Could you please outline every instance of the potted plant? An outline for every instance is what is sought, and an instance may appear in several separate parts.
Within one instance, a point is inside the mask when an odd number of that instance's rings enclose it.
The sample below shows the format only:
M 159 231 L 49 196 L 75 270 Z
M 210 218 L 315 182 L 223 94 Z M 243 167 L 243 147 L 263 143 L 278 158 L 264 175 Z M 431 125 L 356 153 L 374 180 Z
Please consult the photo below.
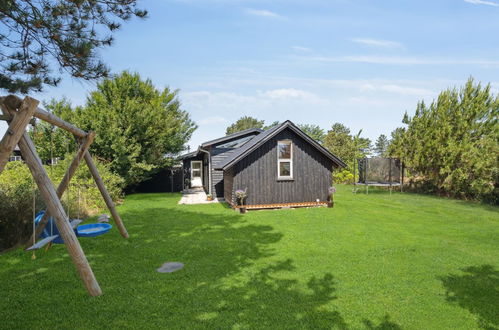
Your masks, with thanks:
M 207 201 L 212 201 L 213 200 L 213 196 L 211 194 L 207 194 Z
M 236 190 L 235 195 L 237 200 L 237 204 L 242 207 L 239 208 L 241 214 L 247 213 L 246 212 L 246 208 L 242 206 L 246 205 L 245 204 L 245 200 L 247 196 L 247 190 L 245 189 L 243 190 Z
M 329 204 L 327 204 L 329 208 L 332 208 L 334 205 L 333 195 L 336 193 L 336 188 L 333 186 L 331 186 L 328 190 L 328 194 L 327 203 Z

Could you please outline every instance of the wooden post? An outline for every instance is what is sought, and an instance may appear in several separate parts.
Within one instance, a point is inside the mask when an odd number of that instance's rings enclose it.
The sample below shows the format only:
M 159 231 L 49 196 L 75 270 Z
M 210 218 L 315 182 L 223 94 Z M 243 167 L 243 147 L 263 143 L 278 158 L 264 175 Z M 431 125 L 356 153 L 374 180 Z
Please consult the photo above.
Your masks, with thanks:
M 60 199 L 69 185 L 70 182 L 86 152 L 95 138 L 95 132 L 89 132 L 86 137 L 83 141 L 78 151 L 70 165 L 58 187 L 56 192 L 59 199 Z M 36 228 L 36 232 L 32 234 L 36 237 L 30 236 L 32 237 L 26 242 L 29 246 L 33 241 L 33 240 L 39 237 L 48 222 L 51 213 L 47 211 L 43 216 Z
M 389 182 L 390 188 L 389 186 L 390 192 L 390 196 L 392 193 L 392 158 L 390 158 L 392 157 L 388 158 L 389 162 Z
M 368 159 L 366 156 L 365 161 L 365 163 L 364 178 L 366 190 L 366 194 L 368 194 L 368 190 L 369 188 L 367 179 L 368 171 Z
M 355 173 L 353 173 L 354 177 L 354 184 L 353 182 L 354 188 L 354 193 L 356 193 L 356 166 L 357 166 L 356 161 L 358 164 L 358 162 L 354 156 L 353 172 Z M 359 174 L 359 179 L 360 177 L 360 172 Z
M 19 111 L 17 111 L 11 115 L 12 120 L 10 122 L 6 133 L 0 142 L 0 173 L 2 172 L 6 165 L 10 156 L 18 142 L 19 141 L 38 106 L 39 102 L 33 98 L 27 97 L 20 103 Z M 9 115 L 8 109 L 3 109 L 4 115 Z M 3 103 L 3 99 L 1 99 L 0 103 Z
M 46 171 L 37 153 L 34 145 L 29 135 L 25 132 L 19 141 L 18 145 L 21 150 L 22 155 L 31 172 L 34 179 L 47 206 L 48 211 L 54 216 L 56 225 L 68 251 L 79 273 L 81 278 L 84 283 L 89 294 L 93 296 L 100 296 L 102 292 L 90 266 L 73 230 L 70 225 L 66 214 Z M 13 110 L 8 109 L 13 115 Z
M 401 181 L 400 190 L 402 193 L 403 189 L 404 179 L 404 174 L 405 166 L 403 162 L 401 160 L 401 171 L 402 169 L 401 177 Z
M 0 114 L 0 120 L 6 121 L 9 122 L 13 119 L 13 116 Z M 29 123 L 30 124 L 34 125 L 36 122 L 35 118 L 32 118 Z M 0 99 L 2 99 L 1 97 Z
M 129 236 L 120 216 L 117 211 L 114 203 L 112 199 L 106 189 L 103 181 L 99 173 L 97 168 L 94 163 L 90 154 L 87 150 L 84 155 L 85 160 L 89 169 L 106 204 L 121 234 L 124 238 L 128 238 Z
M 88 135 L 86 132 L 56 116 L 51 113 L 37 107 L 33 115 L 34 116 L 51 124 L 67 131 L 80 138 L 84 138 Z M 12 109 L 16 109 L 20 107 L 21 101 L 17 96 L 13 95 L 9 95 L 4 97 L 4 101 L 5 105 Z

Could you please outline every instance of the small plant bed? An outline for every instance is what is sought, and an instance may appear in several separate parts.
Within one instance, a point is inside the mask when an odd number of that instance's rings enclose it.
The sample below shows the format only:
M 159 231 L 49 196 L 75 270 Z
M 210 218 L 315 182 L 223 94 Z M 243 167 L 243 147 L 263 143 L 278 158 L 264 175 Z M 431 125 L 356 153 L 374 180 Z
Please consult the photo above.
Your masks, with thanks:
M 313 207 L 327 206 L 327 202 L 301 202 L 297 203 L 290 203 L 268 204 L 261 204 L 239 205 L 234 205 L 233 208 L 235 209 L 239 209 L 244 208 L 250 210 L 274 209 L 287 208 Z
M 252 212 L 240 216 L 225 204 L 177 205 L 181 194 L 131 194 L 118 209 L 131 237 L 125 241 L 115 229 L 96 239 L 79 239 L 102 288 L 103 296 L 90 298 L 82 285 L 64 246 L 56 245 L 47 252 L 40 250 L 33 262 L 29 253 L 18 249 L 0 256 L 0 327 L 7 329 L 50 329 L 173 328 L 244 329 L 267 328 L 319 329 L 324 328 L 357 329 L 469 329 L 498 327 L 499 243 L 499 208 L 437 197 L 370 189 L 369 194 L 352 194 L 352 186 L 338 185 L 333 208 L 306 208 Z M 184 267 L 173 272 L 160 273 L 156 271 L 167 262 L 180 262 Z

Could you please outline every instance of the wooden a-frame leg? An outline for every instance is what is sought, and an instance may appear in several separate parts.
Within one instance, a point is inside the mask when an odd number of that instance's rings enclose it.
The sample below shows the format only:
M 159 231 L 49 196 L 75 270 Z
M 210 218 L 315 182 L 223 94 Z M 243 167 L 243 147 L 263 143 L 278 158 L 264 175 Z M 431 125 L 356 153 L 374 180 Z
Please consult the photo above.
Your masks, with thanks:
M 71 163 L 59 185 L 56 192 L 59 199 L 60 199 L 69 185 L 70 182 L 86 152 L 92 143 L 95 137 L 95 132 L 89 132 L 86 137 L 81 144 L 79 149 L 77 153 L 73 159 Z M 39 237 L 46 225 L 51 214 L 48 210 L 43 216 L 36 228 L 36 230 L 27 242 L 26 245 L 30 246 L 34 240 Z
M 84 283 L 89 294 L 93 296 L 98 296 L 103 294 L 97 281 L 75 234 L 69 223 L 67 216 L 44 167 L 37 153 L 34 144 L 29 136 L 25 131 L 18 143 L 22 155 L 39 189 L 40 193 L 46 204 L 48 211 L 52 214 L 55 219 L 56 225 L 68 251 L 79 273 L 81 278 Z M 8 109 L 12 116 L 15 111 Z
M 10 122 L 6 133 L 0 142 L 0 173 L 2 172 L 6 165 L 10 156 L 21 137 L 25 131 L 27 126 L 36 110 L 39 103 L 39 101 L 29 97 L 25 97 L 20 106 L 20 110 L 13 113 L 13 118 Z M 0 100 L 0 105 L 2 108 L 2 112 L 6 115 L 10 115 L 10 114 L 3 104 L 3 97 Z
M 124 238 L 128 238 L 129 236 L 120 216 L 117 211 L 114 203 L 112 199 L 106 189 L 103 181 L 95 165 L 89 152 L 87 151 L 84 156 L 86 162 L 88 167 L 107 206 L 118 228 L 120 233 Z

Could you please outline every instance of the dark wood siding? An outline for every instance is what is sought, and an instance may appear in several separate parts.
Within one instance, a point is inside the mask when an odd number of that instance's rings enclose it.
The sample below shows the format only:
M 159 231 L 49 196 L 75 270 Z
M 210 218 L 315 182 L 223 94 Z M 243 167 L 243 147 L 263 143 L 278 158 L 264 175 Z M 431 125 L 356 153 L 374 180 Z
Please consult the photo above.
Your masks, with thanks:
M 214 197 L 219 198 L 224 198 L 224 175 L 222 170 L 215 170 L 214 167 L 219 163 L 223 161 L 232 153 L 237 149 L 231 148 L 219 148 L 215 146 L 210 149 L 211 156 L 212 160 L 212 190 Z
M 233 194 L 234 190 L 233 189 L 233 181 L 234 175 L 233 177 L 234 172 L 232 168 L 223 172 L 224 192 L 224 198 L 229 204 L 233 204 L 234 203 Z
M 260 204 L 304 202 L 327 201 L 328 189 L 332 183 L 332 171 L 334 163 L 306 141 L 289 129 L 285 129 L 233 166 L 233 180 L 232 193 L 238 189 L 247 189 L 248 196 L 246 204 Z M 277 180 L 277 141 L 287 139 L 293 141 L 293 180 L 281 181 Z

